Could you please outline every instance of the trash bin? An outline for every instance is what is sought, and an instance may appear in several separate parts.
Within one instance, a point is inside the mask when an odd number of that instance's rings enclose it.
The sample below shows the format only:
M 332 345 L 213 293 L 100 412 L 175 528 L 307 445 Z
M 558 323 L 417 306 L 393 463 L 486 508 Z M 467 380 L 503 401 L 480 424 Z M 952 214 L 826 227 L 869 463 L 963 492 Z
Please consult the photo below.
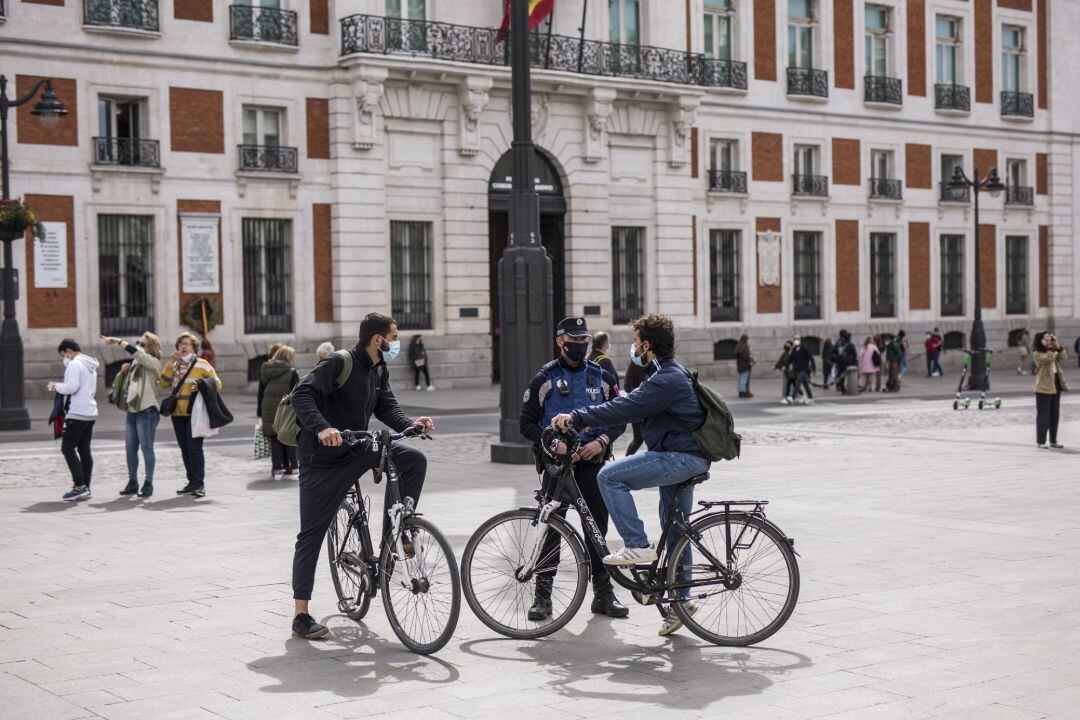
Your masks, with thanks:
M 857 367 L 852 366 L 845 369 L 844 384 L 844 395 L 854 396 L 859 394 L 859 371 Z

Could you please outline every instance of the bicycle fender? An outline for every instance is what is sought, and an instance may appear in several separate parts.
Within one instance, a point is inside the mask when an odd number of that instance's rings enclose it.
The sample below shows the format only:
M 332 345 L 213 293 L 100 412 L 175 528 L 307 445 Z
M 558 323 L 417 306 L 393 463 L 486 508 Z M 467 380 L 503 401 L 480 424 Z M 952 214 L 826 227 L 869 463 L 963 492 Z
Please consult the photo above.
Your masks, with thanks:
M 588 558 L 588 548 L 582 536 L 573 525 L 564 519 L 553 513 L 548 522 L 549 525 L 561 525 L 568 533 L 577 542 L 584 553 L 586 558 Z M 536 507 L 521 506 L 518 509 L 522 511 L 526 511 L 534 513 L 538 512 Z

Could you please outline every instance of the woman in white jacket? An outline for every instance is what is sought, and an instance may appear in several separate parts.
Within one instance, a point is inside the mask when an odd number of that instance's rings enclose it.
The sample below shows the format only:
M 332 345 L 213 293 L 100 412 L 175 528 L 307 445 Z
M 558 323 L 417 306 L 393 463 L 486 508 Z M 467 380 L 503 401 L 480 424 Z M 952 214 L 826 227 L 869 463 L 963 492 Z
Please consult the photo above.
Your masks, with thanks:
M 66 501 L 88 500 L 91 496 L 90 489 L 93 461 L 90 447 L 94 425 L 98 414 L 96 400 L 98 359 L 82 354 L 79 344 L 73 339 L 67 337 L 59 344 L 58 351 L 65 365 L 64 380 L 58 383 L 52 381 L 48 385 L 49 390 L 67 396 L 64 430 L 61 449 L 72 476 L 73 488 L 62 497 Z

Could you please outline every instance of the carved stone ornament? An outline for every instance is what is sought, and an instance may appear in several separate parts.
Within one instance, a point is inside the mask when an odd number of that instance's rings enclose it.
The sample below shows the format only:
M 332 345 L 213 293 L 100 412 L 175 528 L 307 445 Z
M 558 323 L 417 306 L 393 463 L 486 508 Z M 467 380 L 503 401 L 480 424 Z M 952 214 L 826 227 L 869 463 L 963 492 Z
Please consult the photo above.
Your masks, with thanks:
M 532 134 L 534 139 L 538 139 L 543 133 L 546 127 L 549 115 L 549 99 L 546 93 L 533 96 L 531 104 L 531 120 Z
M 388 69 L 368 67 L 360 70 L 360 79 L 353 85 L 357 112 L 354 141 L 354 147 L 358 149 L 370 149 L 376 145 L 382 119 L 380 105 L 384 92 L 384 83 L 388 75 Z
M 459 153 L 464 156 L 475 156 L 479 151 L 479 120 L 482 113 L 489 101 L 489 92 L 494 81 L 489 77 L 469 76 L 461 86 L 459 91 L 460 111 L 459 134 Z
M 616 91 L 608 88 L 594 88 L 586 101 L 585 114 L 585 149 L 584 158 L 586 162 L 600 162 L 606 155 L 607 137 L 609 124 L 614 108 L 613 104 L 616 96 Z
M 775 231 L 770 230 L 757 233 L 758 273 L 759 286 L 778 286 L 780 282 L 780 264 L 782 235 Z
M 689 136 L 691 128 L 696 121 L 696 113 L 701 101 L 700 96 L 688 95 L 677 96 L 675 104 L 671 108 L 669 114 L 669 147 L 670 153 L 669 162 L 672 167 L 680 167 L 688 163 L 690 158 Z

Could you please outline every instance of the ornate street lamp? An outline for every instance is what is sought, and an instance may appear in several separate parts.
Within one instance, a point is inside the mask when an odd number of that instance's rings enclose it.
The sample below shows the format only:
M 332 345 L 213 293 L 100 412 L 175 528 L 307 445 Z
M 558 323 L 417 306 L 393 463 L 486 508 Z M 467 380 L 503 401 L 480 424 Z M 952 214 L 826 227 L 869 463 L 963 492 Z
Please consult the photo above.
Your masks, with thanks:
M 24 391 L 23 347 L 16 318 L 15 303 L 15 270 L 13 264 L 13 242 L 24 236 L 25 228 L 0 228 L 0 239 L 4 244 L 3 291 L 4 304 L 2 325 L 0 329 L 0 430 L 22 430 L 30 428 L 30 418 L 24 403 Z M 41 89 L 45 89 L 40 99 L 31 111 L 47 127 L 55 127 L 61 116 L 69 113 L 54 91 L 49 79 L 40 80 L 26 95 L 11 101 L 7 95 L 7 77 L 0 75 L 0 174 L 2 178 L 2 199 L 9 200 L 8 118 L 10 109 L 32 101 Z
M 968 178 L 960 166 L 956 166 L 952 177 L 948 183 L 948 188 L 958 190 L 968 188 L 972 190 L 974 201 L 974 225 L 975 229 L 974 254 L 975 274 L 974 295 L 974 318 L 970 338 L 971 359 L 970 370 L 971 374 L 970 383 L 975 390 L 983 391 L 988 390 L 986 358 L 986 337 L 982 322 L 981 301 L 981 285 L 979 195 L 980 191 L 985 190 L 995 199 L 1005 189 L 999 178 L 997 168 L 992 168 L 987 175 L 980 180 L 978 167 L 974 167 L 973 178 Z

